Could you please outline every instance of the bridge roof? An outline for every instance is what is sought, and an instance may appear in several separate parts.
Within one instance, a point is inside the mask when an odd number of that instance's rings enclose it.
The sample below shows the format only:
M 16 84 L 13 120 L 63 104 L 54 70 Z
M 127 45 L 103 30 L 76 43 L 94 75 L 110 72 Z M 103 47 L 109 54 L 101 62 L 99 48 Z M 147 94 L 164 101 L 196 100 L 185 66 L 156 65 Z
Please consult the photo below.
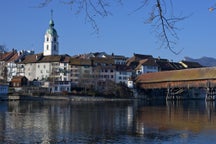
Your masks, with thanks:
M 186 69 L 182 70 L 164 71 L 160 72 L 150 73 L 143 74 L 137 77 L 136 82 L 137 83 L 148 83 L 163 82 L 167 82 L 184 81 L 202 80 L 215 79 L 216 79 L 216 67 L 206 67 L 204 68 L 200 68 Z

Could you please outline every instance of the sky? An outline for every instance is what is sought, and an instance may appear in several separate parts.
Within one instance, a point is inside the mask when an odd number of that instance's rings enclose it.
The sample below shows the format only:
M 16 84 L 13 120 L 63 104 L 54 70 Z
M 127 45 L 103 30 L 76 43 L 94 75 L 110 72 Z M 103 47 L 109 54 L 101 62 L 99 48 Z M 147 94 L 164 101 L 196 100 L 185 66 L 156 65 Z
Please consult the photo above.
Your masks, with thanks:
M 177 32 L 179 38 L 176 42 L 174 49 L 177 51 L 183 50 L 180 54 L 176 55 L 172 53 L 169 49 L 161 47 L 161 42 L 156 35 L 156 33 L 151 25 L 145 23 L 151 10 L 151 6 L 150 5 L 141 10 L 135 11 L 141 4 L 143 0 L 129 1 L 122 0 L 122 4 L 114 2 L 113 1 L 108 9 L 113 14 L 105 18 L 97 16 L 95 19 L 99 28 L 99 34 L 94 33 L 94 30 L 88 21 L 85 20 L 85 16 L 83 13 L 77 14 L 75 8 L 60 2 L 64 0 L 55 0 L 48 5 L 42 8 L 37 7 L 42 0 L 0 0 L 0 45 L 5 45 L 7 50 L 17 49 L 18 50 L 33 50 L 37 53 L 43 52 L 43 47 L 44 35 L 49 26 L 49 21 L 51 18 L 51 8 L 53 11 L 53 18 L 59 37 L 59 44 L 60 54 L 68 54 L 72 56 L 92 52 L 105 52 L 109 54 L 113 53 L 117 55 L 123 55 L 129 57 L 133 56 L 134 53 L 151 55 L 155 57 L 167 58 L 167 59 L 175 61 L 182 61 L 186 55 L 192 58 L 200 58 L 204 56 L 212 57 L 216 58 L 216 10 L 210 13 L 208 9 L 216 3 L 216 0 L 189 0 L 173 1 L 173 6 L 171 11 L 177 16 L 188 16 L 185 20 L 181 21 L 176 25 L 178 29 Z

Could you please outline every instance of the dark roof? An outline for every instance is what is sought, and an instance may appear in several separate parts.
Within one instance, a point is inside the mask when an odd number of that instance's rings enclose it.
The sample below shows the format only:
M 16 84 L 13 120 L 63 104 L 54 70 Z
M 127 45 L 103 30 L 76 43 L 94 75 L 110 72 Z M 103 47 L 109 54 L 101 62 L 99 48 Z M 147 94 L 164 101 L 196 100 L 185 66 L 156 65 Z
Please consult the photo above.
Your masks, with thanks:
M 114 61 L 114 59 L 110 58 L 102 58 L 96 57 L 98 58 L 91 58 L 91 59 L 94 65 L 96 63 L 99 64 L 115 64 Z
M 70 65 L 84 66 L 91 65 L 91 60 L 89 59 L 75 58 L 70 58 Z
M 186 65 L 186 68 L 199 68 L 203 67 L 200 63 L 196 62 L 186 61 L 182 61 L 179 63 L 184 63 L 182 64 Z
M 111 58 L 116 59 L 124 60 L 129 59 L 127 57 L 120 55 L 114 55 L 114 54 L 110 56 Z
M 167 60 L 168 61 L 157 59 L 156 58 L 156 62 L 159 67 L 160 71 L 167 71 L 172 70 L 176 70 L 175 66 L 174 66 Z
M 183 65 L 177 62 L 170 62 L 170 65 L 176 70 L 186 69 L 182 66 Z
M 70 56 L 66 55 L 57 55 L 43 56 L 43 54 L 41 53 L 39 54 L 29 55 L 25 57 L 23 61 L 20 63 L 41 63 L 56 62 L 69 62 Z
M 132 69 L 129 67 L 125 65 L 116 65 L 116 71 L 131 71 L 132 73 Z
M 36 54 L 26 56 L 22 62 L 19 63 L 26 63 L 24 64 L 31 63 L 35 63 L 39 61 L 43 56 L 43 54 L 42 53 Z
M 41 60 L 39 62 L 43 63 L 46 62 L 61 62 L 63 59 L 63 57 L 59 55 L 52 55 L 48 56 L 43 56 Z
M 153 56 L 152 55 L 148 55 L 138 54 L 134 54 L 135 60 L 140 60 L 149 58 L 153 58 Z
M 126 65 L 128 66 L 137 67 L 138 65 L 140 60 L 148 59 L 149 58 L 153 58 L 153 56 L 151 55 L 146 55 L 138 54 L 134 54 L 134 56 L 126 60 Z
M 138 69 L 143 65 L 144 66 L 158 66 L 157 63 L 156 63 L 154 58 L 146 58 L 148 59 L 140 60 L 138 66 L 135 68 Z

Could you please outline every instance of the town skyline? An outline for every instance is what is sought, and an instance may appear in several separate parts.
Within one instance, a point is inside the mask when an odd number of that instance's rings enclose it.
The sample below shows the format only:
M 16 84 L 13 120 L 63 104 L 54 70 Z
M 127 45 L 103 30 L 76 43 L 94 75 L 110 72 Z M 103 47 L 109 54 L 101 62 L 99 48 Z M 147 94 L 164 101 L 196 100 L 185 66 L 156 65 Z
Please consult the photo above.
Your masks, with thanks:
M 197 2 L 197 5 L 193 7 L 189 7 L 190 2 L 175 2 L 175 11 L 176 13 L 184 11 L 183 15 L 192 15 L 182 22 L 180 24 L 179 28 L 181 29 L 178 33 L 180 39 L 177 43 L 176 48 L 177 50 L 184 49 L 179 55 L 172 54 L 168 49 L 160 48 L 159 42 L 154 34 L 150 25 L 144 24 L 145 19 L 142 13 L 143 11 L 132 14 L 130 10 L 128 11 L 127 6 L 134 8 L 138 5 L 127 3 L 122 6 L 118 5 L 110 8 L 114 15 L 106 18 L 97 18 L 98 25 L 100 29 L 99 34 L 92 34 L 93 29 L 84 19 L 82 14 L 76 15 L 66 6 L 55 2 L 43 8 L 33 8 L 38 3 L 26 1 L 18 2 L 3 1 L 1 7 L 1 16 L 4 20 L 1 24 L 0 44 L 4 44 L 9 51 L 14 48 L 20 50 L 33 50 L 37 53 L 43 52 L 43 42 L 45 30 L 47 29 L 50 18 L 50 9 L 54 10 L 53 18 L 55 22 L 55 26 L 59 36 L 59 42 L 60 54 L 78 55 L 93 52 L 101 52 L 114 53 L 117 55 L 122 55 L 129 57 L 136 53 L 153 55 L 155 57 L 159 56 L 170 60 L 179 61 L 183 60 L 185 56 L 189 56 L 193 58 L 199 58 L 203 56 L 214 57 L 215 48 L 214 47 L 214 34 L 216 31 L 214 28 L 215 22 L 215 12 L 211 13 L 208 10 L 212 3 L 202 2 Z M 181 10 L 182 5 L 186 3 L 188 4 Z M 121 12 L 117 10 L 121 8 Z

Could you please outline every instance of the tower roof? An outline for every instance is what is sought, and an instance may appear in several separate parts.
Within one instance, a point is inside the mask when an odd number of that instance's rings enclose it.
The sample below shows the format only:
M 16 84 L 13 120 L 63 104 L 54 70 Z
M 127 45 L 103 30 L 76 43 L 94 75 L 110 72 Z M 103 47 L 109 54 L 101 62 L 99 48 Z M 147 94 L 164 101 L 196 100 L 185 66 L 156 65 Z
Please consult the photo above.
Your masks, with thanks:
M 57 32 L 54 27 L 53 14 L 53 10 L 51 10 L 51 18 L 49 22 L 49 27 L 46 32 L 47 33 L 53 36 L 57 36 L 56 37 L 58 36 L 57 33 Z
M 51 19 L 49 23 L 49 27 L 46 32 L 47 33 L 53 36 L 58 36 L 57 33 L 57 32 L 54 27 L 54 21 Z

